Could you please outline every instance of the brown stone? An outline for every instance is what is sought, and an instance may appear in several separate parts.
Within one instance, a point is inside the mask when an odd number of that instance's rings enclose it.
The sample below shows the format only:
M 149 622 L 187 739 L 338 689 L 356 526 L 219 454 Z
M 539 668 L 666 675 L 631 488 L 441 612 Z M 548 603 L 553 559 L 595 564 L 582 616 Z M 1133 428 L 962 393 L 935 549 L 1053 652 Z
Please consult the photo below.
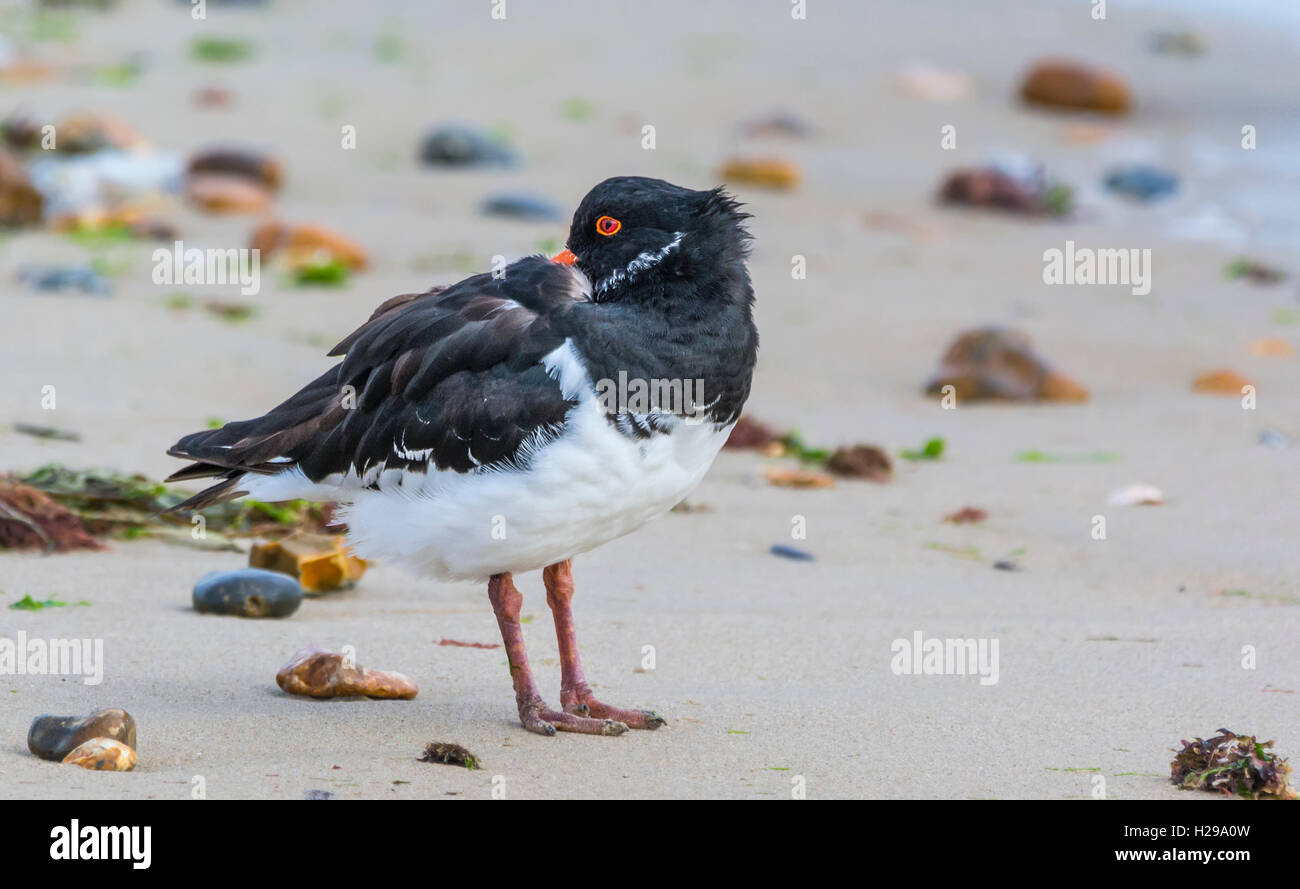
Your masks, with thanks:
M 284 180 L 283 168 L 277 160 L 263 154 L 237 149 L 214 149 L 197 153 L 189 160 L 188 173 L 192 176 L 203 174 L 217 174 L 237 176 L 258 184 L 272 192 L 278 191 Z
M 42 715 L 35 718 L 29 730 L 27 741 L 29 750 L 40 758 L 55 761 L 64 760 L 70 752 L 92 739 L 110 740 L 120 742 L 130 748 L 136 747 L 136 724 L 131 715 L 124 710 L 115 708 L 97 711 L 84 717 L 65 717 Z
M 62 761 L 63 764 L 76 765 L 89 770 L 130 771 L 137 765 L 137 755 L 130 746 L 109 738 L 97 737 L 83 743 L 70 752 Z
M 1034 351 L 1029 337 L 1020 331 L 993 327 L 963 332 L 949 347 L 942 359 L 940 368 L 926 388 L 927 395 L 945 395 L 944 388 L 950 385 L 958 402 L 969 400 L 1041 400 L 1075 402 L 1087 401 L 1089 394 L 1085 387 L 1053 369 Z
M 1286 340 L 1280 337 L 1265 337 L 1252 340 L 1249 344 L 1249 350 L 1252 355 L 1271 357 L 1289 357 L 1294 353 L 1291 344 Z
M 0 149 L 0 227 L 14 227 L 40 224 L 43 212 L 43 196 L 32 185 L 20 161 L 8 150 Z
M 938 197 L 944 203 L 998 209 L 1028 215 L 1050 214 L 1062 212 L 1060 207 L 1051 202 L 1046 191 L 1034 183 L 1023 181 L 996 169 L 966 168 L 952 171 L 942 185 Z
M 360 696 L 383 699 L 413 699 L 418 693 L 418 688 L 412 680 L 400 673 L 366 669 L 355 663 L 348 664 L 343 654 L 326 651 L 310 644 L 296 652 L 277 674 L 277 683 L 286 693 L 321 698 Z
M 299 531 L 279 540 L 257 543 L 250 552 L 249 567 L 266 569 L 297 577 L 305 593 L 316 593 L 352 587 L 365 572 L 368 563 L 348 552 L 345 536 Z
M 728 438 L 723 447 L 729 449 L 762 449 L 778 439 L 774 431 L 764 424 L 743 414 L 739 419 L 731 431 Z
M 1194 391 L 1205 394 L 1211 394 L 1241 396 L 1244 387 L 1253 386 L 1252 382 L 1231 369 L 1220 369 L 1203 374 L 1197 377 L 1193 385 Z
M 268 259 L 277 251 L 284 250 L 291 256 L 314 255 L 323 250 L 329 257 L 343 262 L 354 270 L 363 270 L 368 264 L 368 256 L 364 249 L 344 236 L 326 228 L 310 224 L 288 225 L 277 222 L 269 222 L 260 226 L 253 232 L 249 248 L 260 250 L 263 258 Z
M 187 197 L 200 208 L 210 213 L 255 213 L 263 210 L 270 205 L 271 195 L 266 188 L 249 179 L 237 175 L 213 173 L 204 173 L 190 176 L 187 181 Z
M 131 150 L 143 141 L 137 132 L 123 121 L 109 116 L 94 114 L 80 114 L 67 116 L 58 122 L 55 129 L 55 146 L 58 151 L 69 153 L 90 153 L 109 148 Z
M 1022 99 L 1027 103 L 1052 107 L 1090 110 L 1112 114 L 1126 114 L 1131 108 L 1130 90 L 1127 83 L 1117 75 L 1077 63 L 1060 61 L 1045 61 L 1036 65 L 1027 76 L 1021 88 Z
M 193 101 L 197 106 L 205 108 L 224 108 L 232 104 L 233 98 L 231 91 L 222 87 L 208 86 L 197 89 L 193 95 Z
M 736 157 L 728 160 L 723 166 L 721 172 L 722 178 L 735 182 L 775 189 L 793 189 L 800 184 L 802 177 L 800 170 L 793 162 L 777 157 Z
M 959 524 L 974 523 L 980 523 L 987 519 L 988 515 L 987 511 L 976 507 L 966 506 L 957 511 L 946 516 L 943 521 L 947 523 Z
M 877 482 L 888 482 L 892 476 L 892 461 L 884 450 L 876 446 L 859 444 L 854 446 L 837 449 L 827 461 L 827 468 L 832 474 L 849 477 L 862 478 Z
M 827 473 L 796 468 L 776 467 L 771 467 L 764 472 L 764 476 L 770 484 L 780 487 L 805 488 L 829 488 L 834 486 L 834 478 Z

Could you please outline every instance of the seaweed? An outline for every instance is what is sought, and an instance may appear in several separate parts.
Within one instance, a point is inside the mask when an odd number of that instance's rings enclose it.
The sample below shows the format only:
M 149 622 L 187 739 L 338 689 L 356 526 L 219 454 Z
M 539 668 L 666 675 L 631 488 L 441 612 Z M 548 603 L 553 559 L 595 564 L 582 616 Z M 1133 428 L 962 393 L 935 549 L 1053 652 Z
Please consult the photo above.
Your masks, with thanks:
M 1274 741 L 1258 742 L 1254 736 L 1242 736 L 1221 727 L 1215 737 L 1180 742 L 1184 745 L 1171 763 L 1170 781 L 1184 789 L 1198 789 L 1240 796 L 1247 799 L 1300 799 L 1295 790 L 1289 783 L 1290 767 L 1286 760 L 1271 752 Z
M 900 452 L 901 458 L 913 461 L 928 460 L 940 460 L 947 444 L 944 438 L 935 437 L 927 440 L 921 449 L 907 449 Z
M 418 761 L 423 762 L 462 766 L 470 771 L 483 767 L 481 760 L 461 745 L 442 742 L 429 742 Z
M 229 63 L 243 61 L 253 56 L 253 45 L 244 39 L 210 36 L 202 36 L 194 39 L 191 49 L 191 54 L 196 60 L 213 63 Z
M 72 514 L 91 536 L 127 539 L 155 537 L 171 541 L 177 528 L 184 528 L 187 541 L 192 523 L 191 514 L 168 512 L 189 495 L 143 476 L 107 469 L 74 469 L 50 462 L 20 480 L 20 484 L 39 493 L 65 511 Z M 332 510 L 328 504 L 297 500 L 273 504 L 247 499 L 218 504 L 204 510 L 205 530 L 233 536 L 277 535 L 300 529 L 323 530 L 330 525 Z

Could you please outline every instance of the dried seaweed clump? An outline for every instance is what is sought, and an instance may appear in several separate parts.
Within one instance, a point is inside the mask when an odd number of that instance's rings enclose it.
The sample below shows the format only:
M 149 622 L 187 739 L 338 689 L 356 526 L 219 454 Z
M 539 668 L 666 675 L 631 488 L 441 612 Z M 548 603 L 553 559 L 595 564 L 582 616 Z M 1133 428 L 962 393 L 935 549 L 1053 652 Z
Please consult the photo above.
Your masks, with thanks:
M 17 499 L 5 513 L 14 523 L 20 520 L 14 513 L 22 513 L 40 526 L 54 520 L 56 508 L 61 523 L 84 529 L 93 538 L 109 537 L 127 539 L 156 537 L 173 542 L 191 542 L 191 515 L 168 512 L 188 495 L 144 476 L 107 469 L 72 469 L 53 462 L 20 479 L 4 478 Z M 301 500 L 272 504 L 244 499 L 221 504 L 205 511 L 206 530 L 227 536 L 280 536 L 299 529 L 322 531 L 333 521 L 330 506 Z M 25 541 L 10 542 L 0 535 L 0 546 L 21 547 Z M 45 535 L 55 540 L 55 549 L 65 549 L 58 533 Z M 33 495 L 40 499 L 29 504 Z
M 99 549 L 100 545 L 89 532 L 80 517 L 41 491 L 23 484 L 12 476 L 0 475 L 0 550 L 40 548 L 48 552 L 61 552 L 78 549 Z
M 473 770 L 481 767 L 481 761 L 474 755 L 461 745 L 439 742 L 429 742 L 418 761 L 422 762 L 437 763 L 460 766 Z
M 1197 738 L 1190 742 L 1182 741 L 1183 747 L 1171 764 L 1171 782 L 1185 789 L 1199 789 L 1237 795 L 1249 799 L 1300 799 L 1289 781 L 1290 767 L 1286 760 L 1269 751 L 1274 741 L 1259 742 L 1252 736 L 1241 736 L 1221 727 L 1217 736 L 1204 740 Z

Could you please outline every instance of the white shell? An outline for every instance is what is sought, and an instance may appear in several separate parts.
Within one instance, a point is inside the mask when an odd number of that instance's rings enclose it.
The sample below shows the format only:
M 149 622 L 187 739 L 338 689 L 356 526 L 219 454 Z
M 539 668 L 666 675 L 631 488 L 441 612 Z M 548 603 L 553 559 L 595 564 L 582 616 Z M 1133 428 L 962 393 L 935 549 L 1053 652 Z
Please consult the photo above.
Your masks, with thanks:
M 1134 483 L 1111 492 L 1108 498 L 1108 504 L 1114 506 L 1163 505 L 1165 501 L 1162 492 L 1157 488 L 1151 485 L 1142 483 Z

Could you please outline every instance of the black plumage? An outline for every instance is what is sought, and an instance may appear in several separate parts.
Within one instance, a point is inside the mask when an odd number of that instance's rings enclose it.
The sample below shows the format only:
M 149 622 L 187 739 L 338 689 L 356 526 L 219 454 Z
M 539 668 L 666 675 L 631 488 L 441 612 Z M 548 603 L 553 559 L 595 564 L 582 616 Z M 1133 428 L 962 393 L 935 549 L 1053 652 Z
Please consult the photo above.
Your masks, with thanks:
M 167 453 L 194 461 L 168 480 L 215 477 L 223 480 L 177 508 L 198 508 L 239 495 L 243 473 L 273 474 L 297 467 L 312 483 L 350 472 L 369 479 L 381 469 L 474 471 L 480 467 L 518 466 L 527 460 L 526 442 L 540 444 L 561 433 L 572 405 L 541 361 L 570 339 L 593 380 L 617 378 L 620 371 L 635 379 L 704 379 L 709 421 L 722 425 L 735 420 L 748 394 L 758 344 L 750 313 L 754 294 L 744 265 L 748 240 L 739 206 L 721 190 L 691 191 L 659 180 L 623 177 L 602 182 L 585 198 L 575 214 L 567 248 L 576 256 L 576 269 L 535 256 L 518 260 L 497 276 L 480 274 L 454 285 L 392 298 L 330 353 L 344 359 L 266 415 L 185 436 Z M 609 420 L 632 437 L 651 435 L 662 426 L 652 421 L 633 423 Z M 617 218 L 622 225 L 616 237 L 601 236 L 595 223 L 602 215 Z

